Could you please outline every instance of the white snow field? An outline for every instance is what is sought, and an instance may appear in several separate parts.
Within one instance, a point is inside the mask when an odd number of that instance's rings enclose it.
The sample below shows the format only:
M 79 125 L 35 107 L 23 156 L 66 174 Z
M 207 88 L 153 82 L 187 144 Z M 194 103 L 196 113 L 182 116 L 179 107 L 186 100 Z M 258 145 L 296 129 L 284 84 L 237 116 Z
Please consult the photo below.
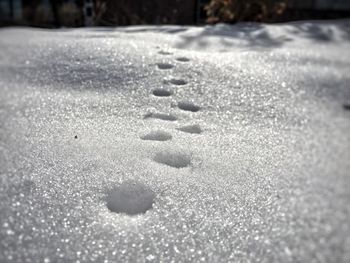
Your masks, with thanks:
M 222 25 L 198 27 L 162 26 L 44 30 L 25 28 L 5 28 L 0 30 L 0 262 L 270 262 L 350 262 L 350 20 L 325 21 L 311 21 L 272 25 L 252 24 Z

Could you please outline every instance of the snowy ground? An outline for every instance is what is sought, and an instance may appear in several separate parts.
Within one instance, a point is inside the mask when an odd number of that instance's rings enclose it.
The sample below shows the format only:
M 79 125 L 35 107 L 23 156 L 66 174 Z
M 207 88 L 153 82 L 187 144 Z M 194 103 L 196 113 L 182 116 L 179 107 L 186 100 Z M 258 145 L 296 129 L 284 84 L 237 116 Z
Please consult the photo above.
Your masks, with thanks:
M 0 262 L 146 262 L 350 262 L 350 112 L 345 106 L 350 99 L 350 20 L 325 22 L 304 22 L 275 25 L 244 24 L 233 26 L 183 27 L 173 26 L 45 30 L 21 28 L 0 29 Z

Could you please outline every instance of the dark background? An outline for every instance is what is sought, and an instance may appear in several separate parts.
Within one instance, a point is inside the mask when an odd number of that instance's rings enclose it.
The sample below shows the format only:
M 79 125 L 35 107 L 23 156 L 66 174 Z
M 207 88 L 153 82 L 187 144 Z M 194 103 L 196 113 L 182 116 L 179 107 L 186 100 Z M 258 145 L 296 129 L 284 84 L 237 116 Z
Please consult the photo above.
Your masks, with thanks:
M 52 28 L 61 27 L 104 26 L 113 26 L 147 24 L 174 24 L 187 25 L 224 22 L 233 23 L 244 21 L 264 22 L 271 23 L 307 19 L 333 19 L 350 17 L 350 0 L 226 0 L 112 0 L 0 0 L 0 26 L 23 25 Z

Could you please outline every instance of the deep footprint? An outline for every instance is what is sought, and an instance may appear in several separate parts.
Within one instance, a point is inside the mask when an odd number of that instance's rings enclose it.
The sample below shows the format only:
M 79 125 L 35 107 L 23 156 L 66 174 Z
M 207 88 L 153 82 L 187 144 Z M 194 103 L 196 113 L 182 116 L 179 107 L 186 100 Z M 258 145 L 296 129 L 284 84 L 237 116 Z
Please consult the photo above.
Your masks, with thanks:
M 163 70 L 170 69 L 174 68 L 174 65 L 167 63 L 157 63 L 158 70 L 159 69 Z
M 148 187 L 138 182 L 132 181 L 128 181 L 123 183 L 119 186 L 108 193 L 107 200 L 107 208 L 112 212 L 120 213 L 124 213 L 130 215 L 135 215 L 143 213 L 152 208 L 154 201 L 155 195 L 153 191 Z
M 170 150 L 166 150 L 164 151 L 158 152 L 155 156 L 153 160 L 158 163 L 167 165 L 176 168 L 183 168 L 189 166 L 191 163 L 191 159 L 190 155 L 183 153 L 179 151 Z
M 163 120 L 170 121 L 176 121 L 177 119 L 177 117 L 173 115 L 169 114 L 159 113 L 149 113 L 144 116 L 145 119 L 151 118 Z
M 346 110 L 350 110 L 350 100 L 349 102 L 345 102 L 343 105 L 343 108 Z
M 147 134 L 140 137 L 143 140 L 163 141 L 171 140 L 172 139 L 172 135 L 170 133 L 163 131 L 151 131 L 151 132 Z
M 183 62 L 188 62 L 191 60 L 185 57 L 179 57 L 175 59 L 178 61 Z
M 202 130 L 198 124 L 194 125 L 190 125 L 177 128 L 177 130 L 179 130 L 183 132 L 194 134 L 201 134 L 202 132 Z
M 173 78 L 168 81 L 171 83 L 171 84 L 180 86 L 188 84 L 187 83 L 187 81 L 183 79 L 179 79 Z
M 178 105 L 179 108 L 185 111 L 198 112 L 200 109 L 200 107 L 190 102 L 179 102 Z
M 156 90 L 152 90 L 154 91 L 152 92 L 154 96 L 163 97 L 168 97 L 172 95 L 172 92 L 165 89 L 154 89 Z

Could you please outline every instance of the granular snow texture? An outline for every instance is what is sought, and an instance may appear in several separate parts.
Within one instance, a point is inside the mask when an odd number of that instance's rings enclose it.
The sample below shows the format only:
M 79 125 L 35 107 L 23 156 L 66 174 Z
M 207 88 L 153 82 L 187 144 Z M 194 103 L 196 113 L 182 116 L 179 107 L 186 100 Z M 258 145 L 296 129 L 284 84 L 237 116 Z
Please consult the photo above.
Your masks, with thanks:
M 350 262 L 350 112 L 347 106 L 350 100 L 350 21 L 304 22 L 273 25 L 254 24 L 222 25 L 199 27 L 162 26 L 45 30 L 22 28 L 3 28 L 0 33 L 0 262 L 312 262 Z

